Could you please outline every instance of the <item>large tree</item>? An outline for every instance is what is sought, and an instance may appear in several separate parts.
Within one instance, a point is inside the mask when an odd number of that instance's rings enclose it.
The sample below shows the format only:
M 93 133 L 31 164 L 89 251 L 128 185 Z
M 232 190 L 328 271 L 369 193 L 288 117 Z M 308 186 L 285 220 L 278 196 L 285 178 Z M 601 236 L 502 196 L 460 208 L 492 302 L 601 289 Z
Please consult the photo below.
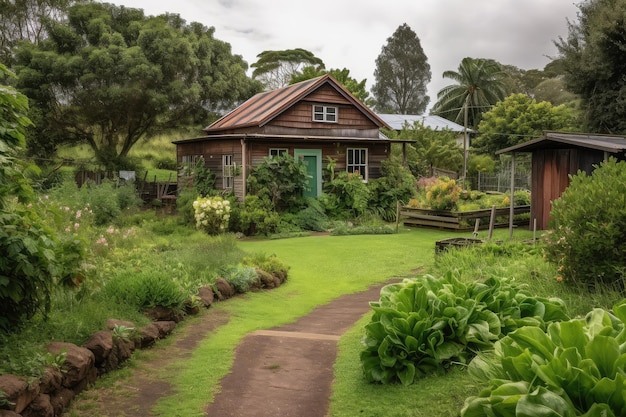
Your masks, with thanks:
M 499 63 L 490 59 L 478 59 L 467 57 L 461 61 L 457 71 L 448 70 L 443 72 L 443 76 L 456 82 L 443 88 L 437 94 L 438 99 L 431 112 L 447 119 L 471 128 L 476 128 L 483 112 L 490 110 L 493 105 L 505 98 L 506 94 L 506 74 Z
M 186 24 L 177 14 L 145 18 L 142 10 L 97 3 L 77 4 L 69 9 L 68 23 L 51 22 L 47 28 L 49 38 L 36 45 L 27 43 L 18 49 L 19 88 L 30 98 L 37 108 L 38 131 L 31 146 L 53 139 L 60 141 L 84 142 L 90 145 L 101 164 L 108 169 L 119 169 L 134 144 L 141 139 L 154 133 L 190 125 L 205 125 L 210 122 L 212 115 L 221 114 L 261 90 L 261 85 L 246 76 L 247 65 L 240 56 L 231 54 L 230 45 L 213 37 L 214 30 L 197 23 Z
M 292 76 L 290 84 L 292 84 L 310 79 L 321 76 L 325 74 L 329 74 L 345 87 L 352 94 L 363 103 L 371 107 L 374 103 L 373 100 L 369 95 L 369 93 L 366 88 L 366 79 L 359 81 L 351 77 L 349 69 L 345 68 L 341 69 L 334 69 L 326 70 L 322 68 L 311 66 L 307 66 L 302 69 L 302 71 L 297 73 Z
M 524 94 L 512 94 L 504 100 L 498 103 L 489 111 L 484 113 L 478 128 L 478 136 L 473 142 L 472 146 L 480 153 L 494 155 L 497 150 L 520 144 L 541 135 L 544 130 L 576 130 L 577 124 L 575 111 L 565 105 L 555 106 L 545 101 L 539 102 Z
M 414 31 L 405 23 L 397 28 L 393 35 L 387 39 L 387 43 L 383 46 L 380 55 L 376 58 L 375 81 L 372 92 L 376 102 L 376 110 L 382 113 L 415 114 L 421 114 L 425 111 L 430 99 L 427 93 L 427 85 L 431 79 L 431 70 L 419 39 Z
M 290 84 L 292 77 L 298 74 L 303 68 L 312 66 L 317 70 L 322 70 L 325 66 L 322 60 L 309 51 L 301 48 L 286 50 L 266 50 L 257 55 L 258 60 L 250 66 L 254 68 L 252 77 L 262 82 L 267 91 L 281 88 Z
M 559 51 L 559 62 L 565 73 L 565 82 L 569 90 L 579 95 L 582 100 L 582 106 L 585 113 L 585 130 L 601 133 L 626 133 L 626 59 L 626 0 L 588 0 L 579 4 L 578 22 L 569 22 L 569 33 L 567 38 L 560 38 L 555 43 Z
M 0 0 L 0 61 L 10 67 L 13 63 L 13 53 L 14 49 L 19 42 L 26 40 L 35 43 L 39 42 L 47 37 L 45 26 L 46 22 L 63 20 L 66 16 L 67 11 L 70 5 L 77 2 L 76 0 Z

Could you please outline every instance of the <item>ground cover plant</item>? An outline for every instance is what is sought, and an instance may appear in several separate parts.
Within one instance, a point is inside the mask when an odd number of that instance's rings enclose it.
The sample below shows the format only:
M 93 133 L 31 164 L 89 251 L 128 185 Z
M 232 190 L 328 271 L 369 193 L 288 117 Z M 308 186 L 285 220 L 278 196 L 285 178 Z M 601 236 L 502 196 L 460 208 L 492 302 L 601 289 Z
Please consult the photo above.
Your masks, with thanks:
M 388 285 L 381 290 L 380 300 L 371 304 L 374 313 L 371 321 L 365 328 L 364 349 L 360 355 L 366 378 L 371 382 L 387 383 L 398 382 L 407 385 L 426 375 L 443 372 L 454 364 L 466 365 L 480 350 L 492 348 L 493 343 L 507 334 L 521 327 L 530 326 L 545 329 L 546 323 L 568 319 L 564 303 L 558 299 L 533 296 L 529 291 L 508 278 L 491 277 L 483 281 L 464 284 L 450 271 L 442 277 L 424 275 L 395 284 Z
M 463 417 L 492 415 L 563 416 L 599 416 L 612 417 L 626 415 L 626 369 L 626 300 L 615 305 L 610 312 L 602 309 L 594 309 L 583 318 L 549 324 L 546 332 L 534 327 L 522 327 L 496 343 L 494 353 L 474 358 L 469 367 L 469 373 L 488 386 L 477 395 L 468 398 L 461 413 Z

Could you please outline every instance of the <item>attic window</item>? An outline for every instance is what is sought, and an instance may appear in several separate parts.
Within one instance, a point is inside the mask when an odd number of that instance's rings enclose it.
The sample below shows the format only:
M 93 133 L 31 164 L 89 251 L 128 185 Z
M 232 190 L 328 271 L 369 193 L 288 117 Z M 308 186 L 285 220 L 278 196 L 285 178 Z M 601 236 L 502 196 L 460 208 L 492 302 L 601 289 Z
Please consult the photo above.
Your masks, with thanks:
M 337 123 L 338 108 L 334 106 L 314 105 L 313 108 L 313 121 L 320 122 Z

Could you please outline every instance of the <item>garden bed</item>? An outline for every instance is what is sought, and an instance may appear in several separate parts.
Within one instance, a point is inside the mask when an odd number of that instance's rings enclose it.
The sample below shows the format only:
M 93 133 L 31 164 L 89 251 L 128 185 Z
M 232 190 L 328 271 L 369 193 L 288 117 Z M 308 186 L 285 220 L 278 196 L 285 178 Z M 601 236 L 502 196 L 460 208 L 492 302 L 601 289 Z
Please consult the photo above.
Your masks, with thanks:
M 484 209 L 471 211 L 457 212 L 436 210 L 406 206 L 400 207 L 400 215 L 405 226 L 430 227 L 442 229 L 461 231 L 466 231 L 473 230 L 477 219 L 481 219 L 479 225 L 479 229 L 487 229 L 489 226 L 489 220 L 491 215 L 492 209 Z M 529 220 L 524 217 L 519 216 L 530 212 L 530 205 L 514 206 L 514 225 L 518 226 L 528 224 Z M 509 207 L 495 209 L 496 222 L 494 223 L 494 227 L 505 227 L 509 225 L 508 218 L 510 211 Z M 507 221 L 502 221 L 504 217 Z

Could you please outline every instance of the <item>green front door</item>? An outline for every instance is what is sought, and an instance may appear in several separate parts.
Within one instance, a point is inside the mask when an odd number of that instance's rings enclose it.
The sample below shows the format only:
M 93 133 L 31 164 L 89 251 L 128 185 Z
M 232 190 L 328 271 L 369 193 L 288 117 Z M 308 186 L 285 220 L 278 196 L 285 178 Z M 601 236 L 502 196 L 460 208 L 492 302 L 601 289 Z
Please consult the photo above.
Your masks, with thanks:
M 309 178 L 308 190 L 305 190 L 304 195 L 306 197 L 317 197 L 321 192 L 321 165 L 322 155 L 321 150 L 309 149 L 294 149 L 294 157 L 302 160 L 306 167 Z

